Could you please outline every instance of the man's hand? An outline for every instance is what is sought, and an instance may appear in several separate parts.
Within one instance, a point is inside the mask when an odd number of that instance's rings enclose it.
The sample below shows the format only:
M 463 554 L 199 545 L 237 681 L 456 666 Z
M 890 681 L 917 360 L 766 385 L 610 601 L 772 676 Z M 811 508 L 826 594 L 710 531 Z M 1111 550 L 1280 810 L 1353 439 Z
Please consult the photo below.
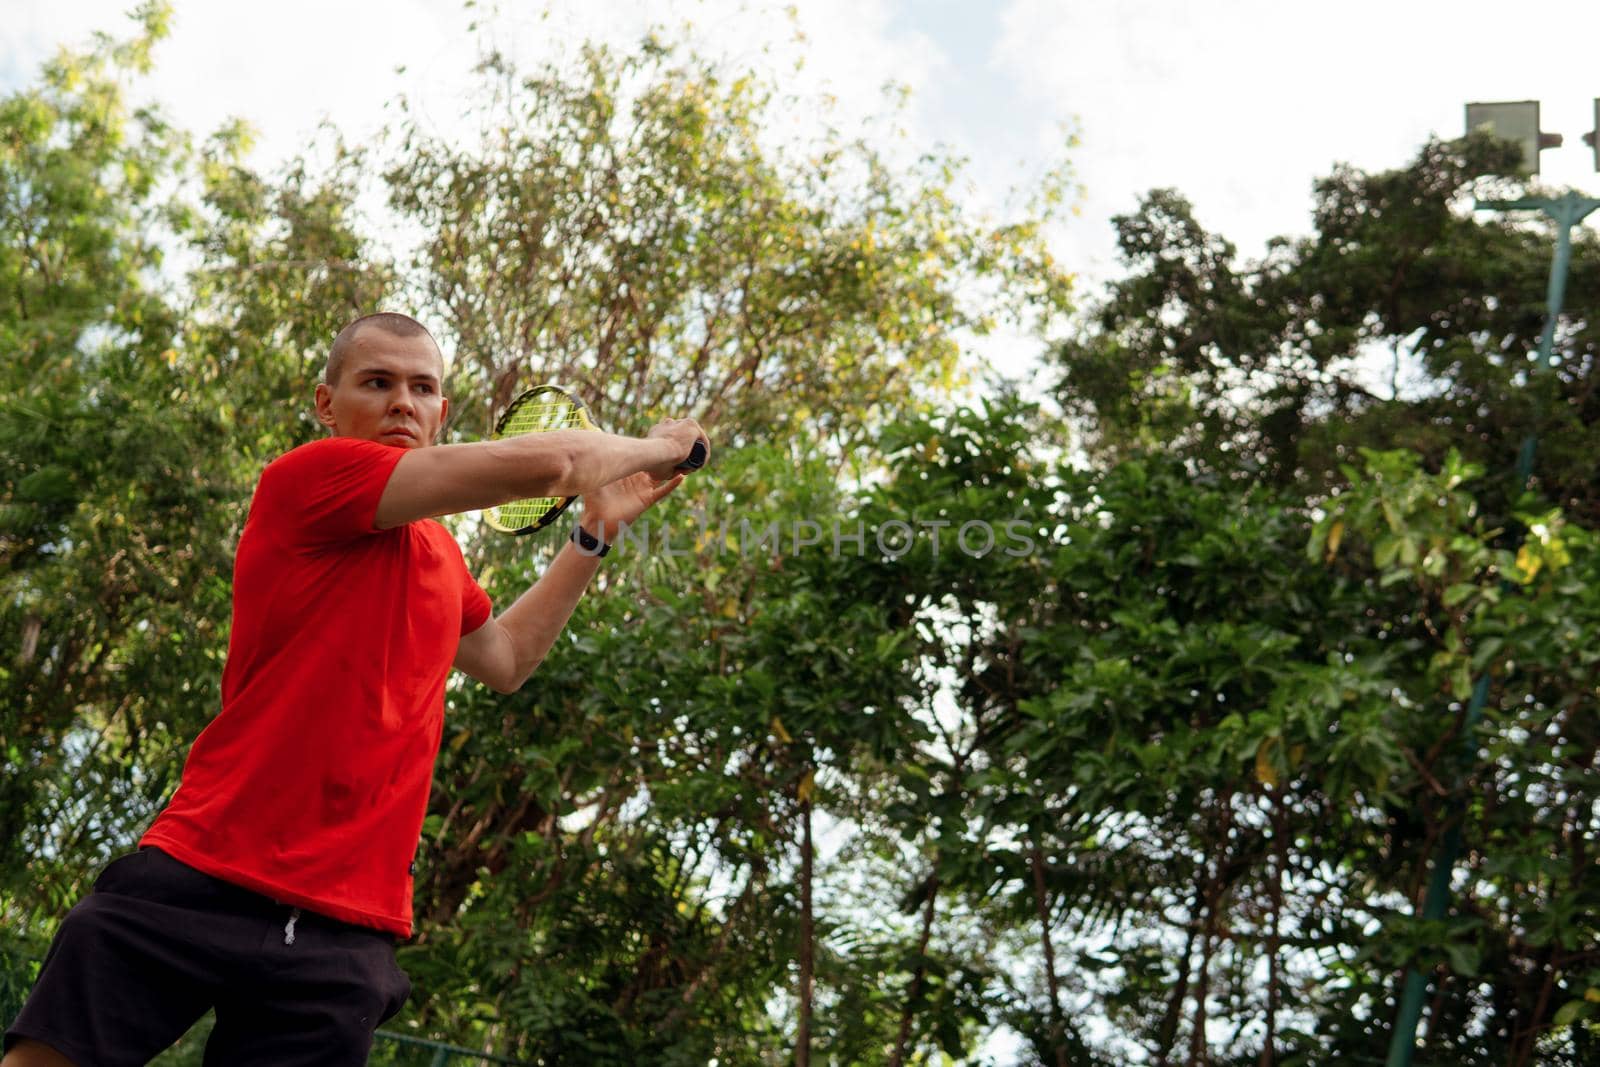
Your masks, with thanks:
M 643 471 L 617 480 L 585 495 L 583 525 L 606 542 L 614 542 L 622 531 L 653 505 L 671 493 L 683 482 L 685 475 L 681 472 L 662 482 Z
M 678 474 L 677 465 L 687 459 L 696 441 L 705 443 L 709 460 L 709 438 L 694 419 L 667 419 L 653 427 L 646 435 L 647 439 L 657 439 L 670 440 L 681 446 L 681 454 L 670 464 L 646 471 L 658 482 L 668 481 Z
M 696 421 L 691 419 L 665 419 L 649 431 L 647 439 L 670 441 L 681 450 L 671 463 L 617 479 L 584 495 L 584 525 L 603 540 L 614 541 L 626 527 L 652 506 L 675 490 L 687 474 L 676 467 L 687 458 L 697 442 L 705 443 L 709 454 L 709 439 Z

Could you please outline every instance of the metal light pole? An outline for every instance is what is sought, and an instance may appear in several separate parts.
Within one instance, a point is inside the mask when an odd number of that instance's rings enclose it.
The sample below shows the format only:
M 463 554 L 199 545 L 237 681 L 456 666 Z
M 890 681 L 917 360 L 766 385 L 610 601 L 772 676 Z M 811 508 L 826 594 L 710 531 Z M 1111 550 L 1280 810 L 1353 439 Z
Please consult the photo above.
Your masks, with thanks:
M 1477 210 L 1540 210 L 1554 220 L 1558 225 L 1557 242 L 1547 290 L 1547 313 L 1533 373 L 1547 373 L 1554 365 L 1553 343 L 1570 265 L 1572 228 L 1600 207 L 1600 201 L 1569 192 L 1560 198 L 1528 197 L 1512 200 L 1478 201 Z M 1561 137 L 1538 131 L 1538 103 L 1467 106 L 1468 130 L 1491 124 L 1499 134 L 1506 125 L 1507 139 L 1523 143 L 1523 174 L 1537 174 L 1537 150 L 1561 145 Z M 1386 1063 L 1387 1067 L 1410 1067 L 1415 1047 L 1415 1038 L 1429 979 L 1412 966 L 1405 975 L 1401 1001 Z M 1438 852 L 1421 914 L 1425 921 L 1442 919 L 1449 904 L 1450 883 L 1462 844 L 1461 824 L 1465 806 L 1459 796 L 1454 801 L 1454 817 Z M 1468 763 L 1477 748 L 1475 732 L 1488 696 L 1489 676 L 1487 667 L 1475 683 L 1463 725 L 1462 764 Z M 1516 469 L 1517 485 L 1526 490 L 1531 476 L 1537 442 L 1531 431 L 1521 444 Z M 1600 100 L 1596 100 L 1596 130 L 1585 136 L 1585 141 L 1595 147 L 1597 166 L 1600 170 Z M 1508 110 L 1531 106 L 1531 115 Z M 1498 109 L 1494 114 L 1474 109 Z

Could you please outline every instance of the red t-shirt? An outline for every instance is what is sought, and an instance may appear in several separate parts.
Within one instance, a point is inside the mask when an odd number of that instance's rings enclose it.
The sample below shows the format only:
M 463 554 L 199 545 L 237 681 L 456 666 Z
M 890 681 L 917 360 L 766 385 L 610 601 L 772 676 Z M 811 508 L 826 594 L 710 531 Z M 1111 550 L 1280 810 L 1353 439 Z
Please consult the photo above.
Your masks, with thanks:
M 443 723 L 443 692 L 461 637 L 482 626 L 491 614 L 490 600 L 470 575 L 452 535 L 428 519 L 380 532 L 373 525 L 378 502 L 403 449 L 357 439 L 330 438 L 297 448 L 271 463 L 261 476 L 235 557 L 233 626 L 222 684 L 222 710 L 193 743 L 178 790 L 142 840 L 213 876 L 292 905 L 352 923 L 410 936 L 412 908 L 411 866 L 418 843 Z

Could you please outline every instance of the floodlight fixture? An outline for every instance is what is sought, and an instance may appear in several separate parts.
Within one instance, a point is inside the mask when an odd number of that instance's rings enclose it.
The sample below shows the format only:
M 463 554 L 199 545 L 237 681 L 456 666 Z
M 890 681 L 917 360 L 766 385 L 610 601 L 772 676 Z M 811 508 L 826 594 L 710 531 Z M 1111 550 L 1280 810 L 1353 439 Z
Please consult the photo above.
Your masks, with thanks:
M 1466 108 L 1466 126 L 1468 133 L 1485 128 L 1498 138 L 1517 143 L 1521 148 L 1521 161 L 1516 173 L 1521 176 L 1530 177 L 1539 174 L 1539 150 L 1561 146 L 1564 140 L 1560 134 L 1541 132 L 1538 101 L 1510 102 L 1467 103 Z
M 1594 125 L 1592 129 L 1583 135 L 1583 142 L 1590 146 L 1594 153 L 1595 163 L 1595 169 L 1600 172 L 1600 99 L 1594 99 Z

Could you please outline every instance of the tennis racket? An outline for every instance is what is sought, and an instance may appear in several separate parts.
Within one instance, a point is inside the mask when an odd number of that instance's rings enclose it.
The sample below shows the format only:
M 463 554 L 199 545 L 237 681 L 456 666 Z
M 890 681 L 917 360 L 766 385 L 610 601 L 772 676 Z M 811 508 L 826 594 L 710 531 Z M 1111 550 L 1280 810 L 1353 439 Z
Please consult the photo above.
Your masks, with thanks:
M 491 436 L 495 440 L 527 434 L 563 430 L 599 430 L 585 403 L 568 390 L 556 385 L 541 385 L 525 391 L 515 398 L 500 417 Z M 567 509 L 576 496 L 531 498 L 511 502 L 483 510 L 484 519 L 494 530 L 517 535 L 530 533 L 548 527 Z M 706 456 L 705 443 L 697 441 L 687 459 L 678 466 L 678 470 L 696 470 L 704 464 Z

